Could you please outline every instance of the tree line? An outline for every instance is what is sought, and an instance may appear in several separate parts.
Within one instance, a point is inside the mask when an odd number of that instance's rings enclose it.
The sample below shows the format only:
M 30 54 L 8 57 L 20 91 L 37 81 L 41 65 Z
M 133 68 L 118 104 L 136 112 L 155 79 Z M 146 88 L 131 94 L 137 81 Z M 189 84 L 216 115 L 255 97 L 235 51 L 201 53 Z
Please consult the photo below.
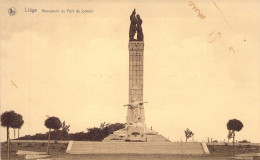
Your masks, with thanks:
M 65 121 L 63 121 L 61 128 L 52 130 L 50 133 L 50 140 L 65 140 L 84 141 L 101 141 L 110 134 L 112 134 L 114 131 L 125 128 L 125 124 L 123 123 L 116 123 L 112 124 L 106 123 L 101 123 L 99 127 L 95 127 L 89 128 L 86 129 L 87 132 L 83 132 L 69 133 L 69 129 L 70 125 L 67 125 Z M 49 132 L 45 132 L 47 133 L 38 133 L 34 135 L 26 135 L 24 136 L 19 138 L 19 140 L 29 140 L 27 139 L 34 140 L 48 140 L 48 136 Z
M 1 126 L 6 127 L 7 129 L 7 140 L 8 160 L 9 158 L 10 146 L 10 142 L 9 131 L 11 127 L 14 131 L 14 140 L 15 138 L 15 130 L 18 129 L 18 140 L 48 140 L 48 144 L 47 151 L 49 155 L 49 144 L 50 140 L 63 140 L 86 141 L 101 141 L 110 134 L 117 130 L 125 128 L 126 124 L 122 123 L 118 123 L 110 124 L 105 122 L 101 123 L 100 127 L 87 128 L 87 132 L 69 133 L 70 124 L 68 126 L 64 120 L 61 124 L 60 118 L 54 117 L 49 117 L 45 120 L 44 125 L 50 130 L 44 134 L 38 133 L 32 136 L 30 135 L 26 135 L 22 137 L 19 137 L 19 132 L 24 123 L 23 116 L 13 111 L 7 111 L 1 114 Z M 228 121 L 227 125 L 228 133 L 228 140 L 233 138 L 233 148 L 235 141 L 235 131 L 239 132 L 243 127 L 243 123 L 237 119 L 233 119 Z M 193 132 L 187 128 L 184 132 L 185 133 L 186 141 L 190 138 L 194 136 Z M 233 155 L 234 153 L 234 147 L 233 149 Z

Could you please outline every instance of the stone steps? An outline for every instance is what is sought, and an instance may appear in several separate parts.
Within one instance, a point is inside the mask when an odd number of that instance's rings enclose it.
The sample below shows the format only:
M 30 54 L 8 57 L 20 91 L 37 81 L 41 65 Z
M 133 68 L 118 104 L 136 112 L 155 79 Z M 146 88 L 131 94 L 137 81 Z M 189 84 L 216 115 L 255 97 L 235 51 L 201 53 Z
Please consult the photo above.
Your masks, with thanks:
M 159 134 L 157 135 L 146 135 L 147 139 L 147 142 L 153 142 L 164 141 L 168 141 L 165 137 Z
M 163 142 L 159 142 L 155 143 L 151 142 L 98 142 L 76 141 L 71 141 L 69 145 L 71 147 L 67 149 L 67 153 L 74 154 L 204 154 L 204 152 L 201 143 L 193 143 Z
M 182 147 L 189 146 L 189 147 L 201 145 L 201 143 L 195 142 L 193 143 L 189 142 L 188 143 L 182 142 L 184 143 L 176 142 L 160 142 L 156 143 L 150 142 L 99 142 L 83 141 L 73 141 L 73 145 L 75 146 L 75 144 L 82 146 L 114 146 L 126 146 L 126 143 L 128 147 L 139 145 L 137 146 L 152 146 L 156 145 L 171 146 L 178 146 Z
M 105 138 L 103 140 L 104 142 L 108 142 L 112 140 L 114 141 L 124 141 L 124 138 L 120 138 L 119 136 L 112 134 L 109 135 Z M 113 140 L 113 139 L 114 139 L 115 140 Z

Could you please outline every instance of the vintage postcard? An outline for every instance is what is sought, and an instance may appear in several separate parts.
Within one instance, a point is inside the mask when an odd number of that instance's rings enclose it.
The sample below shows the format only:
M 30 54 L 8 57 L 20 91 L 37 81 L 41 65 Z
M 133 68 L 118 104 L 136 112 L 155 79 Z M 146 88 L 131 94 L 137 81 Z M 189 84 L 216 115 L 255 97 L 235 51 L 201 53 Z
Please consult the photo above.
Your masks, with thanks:
M 131 0 L 85 0 L 35 1 L 0 0 L 0 8 L 1 98 L 1 159 L 37 159 L 41 158 L 58 159 L 127 159 L 168 159 L 196 159 L 205 159 L 256 158 L 260 156 L 260 14 L 260 1 L 256 0 L 247 1 L 223 0 L 165 0 L 159 1 Z

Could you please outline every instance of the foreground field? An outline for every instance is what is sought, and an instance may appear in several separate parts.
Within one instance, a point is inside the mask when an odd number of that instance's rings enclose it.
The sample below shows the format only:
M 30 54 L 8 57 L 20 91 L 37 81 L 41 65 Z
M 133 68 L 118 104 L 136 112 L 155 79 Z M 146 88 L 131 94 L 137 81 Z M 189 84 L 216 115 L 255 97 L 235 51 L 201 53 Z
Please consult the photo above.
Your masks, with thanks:
M 122 154 L 114 155 L 110 154 L 94 155 L 71 155 L 66 153 L 67 144 L 50 144 L 50 151 L 51 159 L 58 160 L 137 160 L 135 159 L 142 160 L 197 160 L 231 160 L 232 154 L 232 146 L 216 146 L 218 145 L 208 146 L 211 153 L 210 155 L 195 156 L 191 155 L 144 155 Z M 25 160 L 24 156 L 19 156 L 15 153 L 19 150 L 37 151 L 46 152 L 47 148 L 47 143 L 11 143 L 11 160 Z M 236 154 L 247 153 L 260 153 L 260 146 L 245 145 L 247 146 L 236 146 L 235 151 L 236 149 Z M 1 143 L 1 159 L 7 159 L 6 148 L 6 143 Z
M 18 150 L 34 151 L 45 152 L 47 151 L 47 143 L 11 143 L 11 160 L 25 160 L 25 156 L 18 155 L 16 154 Z M 66 155 L 67 144 L 50 144 L 50 153 L 51 157 L 62 155 Z M 7 150 L 6 143 L 1 143 L 1 159 L 3 160 L 7 159 Z

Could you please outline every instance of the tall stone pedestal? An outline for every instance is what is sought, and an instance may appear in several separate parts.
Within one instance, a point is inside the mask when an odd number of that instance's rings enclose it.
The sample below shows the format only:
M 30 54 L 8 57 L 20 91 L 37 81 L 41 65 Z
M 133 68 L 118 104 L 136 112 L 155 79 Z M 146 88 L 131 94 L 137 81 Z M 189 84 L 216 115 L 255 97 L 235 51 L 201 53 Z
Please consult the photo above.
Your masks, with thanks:
M 144 106 L 143 103 L 143 65 L 144 53 L 143 55 L 144 47 L 144 42 L 142 41 L 130 41 L 128 46 L 129 50 L 129 99 L 126 120 L 127 118 L 127 133 L 128 139 L 126 140 L 133 141 L 145 141 L 144 132 L 146 127 L 145 124 Z
M 144 108 L 143 103 L 139 103 L 144 101 L 143 100 L 143 65 L 144 53 L 143 55 L 144 47 L 144 42 L 142 41 L 130 41 L 128 46 L 129 50 L 129 98 L 128 103 L 129 103 L 127 111 L 127 124 L 130 125 L 134 123 L 138 123 L 143 125 L 143 127 L 145 123 Z

